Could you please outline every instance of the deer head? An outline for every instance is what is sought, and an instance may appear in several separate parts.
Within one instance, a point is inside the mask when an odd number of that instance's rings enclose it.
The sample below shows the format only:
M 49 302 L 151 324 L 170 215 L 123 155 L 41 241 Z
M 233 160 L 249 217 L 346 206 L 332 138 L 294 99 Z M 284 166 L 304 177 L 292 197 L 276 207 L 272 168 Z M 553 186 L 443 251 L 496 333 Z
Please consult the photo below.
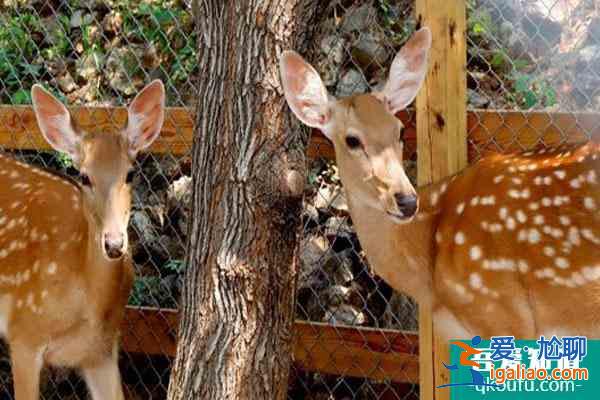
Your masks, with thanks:
M 119 259 L 127 251 L 128 245 L 127 227 L 130 215 L 131 197 L 130 183 L 133 177 L 133 163 L 138 152 L 148 147 L 158 137 L 163 123 L 164 115 L 165 92 L 162 82 L 155 80 L 143 89 L 134 99 L 128 109 L 128 121 L 125 127 L 117 133 L 96 132 L 92 133 L 84 132 L 77 127 L 65 106 L 39 85 L 34 85 L 32 89 L 33 106 L 39 127 L 44 137 L 54 149 L 69 155 L 80 174 L 83 209 L 95 236 L 93 243 L 99 247 L 98 251 L 110 260 Z
M 423 82 L 426 73 L 428 52 L 431 45 L 431 33 L 427 27 L 416 32 L 394 58 L 387 82 L 381 91 L 339 99 L 329 95 L 318 73 L 296 53 L 291 51 L 284 52 L 280 60 L 281 78 L 286 99 L 293 113 L 306 125 L 319 129 L 334 145 L 337 163 L 342 181 L 351 202 L 376 209 L 385 213 L 396 223 L 409 222 L 418 211 L 418 197 L 403 168 L 403 144 L 401 138 L 403 125 L 394 115 L 412 102 Z

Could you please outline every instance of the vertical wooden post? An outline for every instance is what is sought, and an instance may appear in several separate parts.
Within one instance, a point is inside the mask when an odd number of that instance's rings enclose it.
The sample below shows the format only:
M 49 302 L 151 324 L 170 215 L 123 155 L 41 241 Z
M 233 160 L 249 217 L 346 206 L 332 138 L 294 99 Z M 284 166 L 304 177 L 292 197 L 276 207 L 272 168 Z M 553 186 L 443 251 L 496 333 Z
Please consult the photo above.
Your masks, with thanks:
M 428 75 L 417 99 L 417 128 L 418 180 L 420 185 L 435 182 L 462 169 L 467 166 L 466 89 L 466 0 L 441 1 L 437 0 L 416 0 L 416 11 L 419 24 L 430 28 L 432 32 L 432 50 L 430 54 Z M 435 338 L 432 317 L 432 311 L 429 306 L 419 307 L 420 361 L 420 390 L 422 400 L 449 399 L 449 390 L 435 391 L 435 386 L 448 382 L 448 375 L 440 362 L 448 357 L 448 344 Z

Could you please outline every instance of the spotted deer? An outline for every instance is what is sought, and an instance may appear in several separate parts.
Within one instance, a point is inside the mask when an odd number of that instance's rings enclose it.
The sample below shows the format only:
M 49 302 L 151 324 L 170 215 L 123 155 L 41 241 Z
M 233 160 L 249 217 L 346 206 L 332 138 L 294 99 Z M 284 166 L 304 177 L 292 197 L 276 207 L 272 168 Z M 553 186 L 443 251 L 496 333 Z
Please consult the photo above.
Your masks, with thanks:
M 455 175 L 436 184 L 414 189 L 402 167 L 402 123 L 393 116 L 412 102 L 424 80 L 431 41 L 430 30 L 423 28 L 415 33 L 393 60 L 387 82 L 380 91 L 339 99 L 330 96 L 316 71 L 297 54 L 291 51 L 283 52 L 280 61 L 281 80 L 287 102 L 294 114 L 306 125 L 320 129 L 333 143 L 341 181 L 347 195 L 350 213 L 360 241 L 375 272 L 396 289 L 415 298 L 419 303 L 433 308 L 435 326 L 442 337 L 463 338 L 506 334 L 524 338 L 533 338 L 541 334 L 576 334 L 600 337 L 600 176 L 600 143 L 593 141 L 571 149 L 539 151 L 535 153 L 495 155 L 484 158 Z
M 161 81 L 154 81 L 141 91 L 128 108 L 128 122 L 120 133 L 84 132 L 77 127 L 66 107 L 39 85 L 32 87 L 33 108 L 42 134 L 53 148 L 70 156 L 81 177 L 79 183 L 15 160 L 5 155 L 0 156 L 0 317 L 0 334 L 9 343 L 16 400 L 38 400 L 40 372 L 44 365 L 73 367 L 81 370 L 93 399 L 123 399 L 118 363 L 118 335 L 133 278 L 132 263 L 127 255 L 128 243 L 127 228 L 130 212 L 133 163 L 138 152 L 148 147 L 158 136 L 163 123 L 165 94 Z

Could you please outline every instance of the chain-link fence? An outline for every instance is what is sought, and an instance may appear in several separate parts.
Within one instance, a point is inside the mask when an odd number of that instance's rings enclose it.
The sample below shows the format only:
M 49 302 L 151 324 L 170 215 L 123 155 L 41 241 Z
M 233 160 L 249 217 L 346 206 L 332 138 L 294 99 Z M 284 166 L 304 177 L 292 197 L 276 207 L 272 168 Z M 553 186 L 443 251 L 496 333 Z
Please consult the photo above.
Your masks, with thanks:
M 146 83 L 159 77 L 166 85 L 168 106 L 194 109 L 196 42 L 189 2 L 173 0 L 133 1 L 14 0 L 5 2 L 0 19 L 0 103 L 13 106 L 31 104 L 30 90 L 33 83 L 41 83 L 70 106 L 86 106 L 91 124 L 102 130 L 108 124 L 93 122 L 118 119 L 110 107 L 127 104 Z M 410 353 L 416 358 L 416 335 L 404 335 L 390 329 L 416 331 L 415 304 L 394 292 L 370 271 L 352 226 L 333 160 L 322 156 L 317 148 L 317 156 L 310 161 L 310 189 L 306 192 L 303 218 L 304 233 L 300 243 L 302 267 L 298 287 L 297 319 L 332 324 L 329 339 L 337 344 L 331 347 L 316 330 L 315 345 L 302 349 L 309 356 L 324 355 L 323 372 L 305 371 L 300 364 L 293 369 L 289 399 L 318 398 L 411 398 L 417 396 L 415 374 L 395 374 L 394 382 L 381 365 L 349 365 L 346 370 L 336 365 L 342 352 L 353 351 L 352 346 L 371 348 L 373 355 L 386 351 L 392 354 L 400 342 L 402 351 L 398 358 Z M 177 309 L 184 263 L 184 248 L 190 190 L 190 170 L 189 153 L 168 149 L 163 154 L 152 153 L 138 160 L 138 173 L 133 183 L 134 199 L 130 228 L 132 254 L 136 265 L 137 275 L 129 305 L 161 308 L 146 327 L 150 336 L 156 323 L 172 326 L 173 316 L 164 309 Z M 333 94 L 343 96 L 366 91 L 384 81 L 391 58 L 414 29 L 412 1 L 390 2 L 334 1 L 323 18 L 313 50 L 319 61 L 316 66 Z M 130 336 L 140 332 L 132 329 L 123 340 L 143 351 L 149 341 L 154 344 L 153 355 L 142 353 L 123 353 L 121 367 L 128 396 L 132 398 L 164 398 L 168 381 L 172 349 L 161 348 L 159 339 Z M 38 152 L 25 122 L 16 122 L 10 137 L 27 136 L 30 143 L 6 143 L 4 150 L 32 163 L 58 170 L 67 175 L 75 173 L 68 159 L 55 152 Z M 86 386 L 72 373 L 49 371 L 43 392 L 46 399 L 84 398 Z M 2 396 L 8 398 L 11 388 L 7 357 L 1 375 Z M 413 145 L 407 153 L 407 162 L 414 178 L 415 155 Z M 377 340 L 373 342 L 373 333 L 347 329 L 343 326 L 377 328 Z M 181 134 L 177 121 L 167 121 Z M 377 381 L 365 379 L 359 376 L 377 376 Z
M 5 106 L 5 116 L 12 115 L 12 119 L 3 120 L 3 150 L 31 163 L 59 171 L 63 174 L 75 176 L 75 172 L 68 157 L 54 152 L 38 152 L 31 129 L 32 115 L 25 116 L 17 109 L 8 106 L 31 105 L 30 90 L 33 83 L 40 83 L 70 106 L 86 106 L 86 113 L 74 112 L 74 117 L 86 130 L 101 130 L 121 128 L 124 115 L 111 107 L 126 105 L 151 80 L 160 78 L 165 85 L 168 106 L 193 109 L 197 44 L 190 2 L 173 0 L 142 1 L 122 0 L 93 1 L 41 0 L 6 0 L 0 4 L 0 103 Z M 135 263 L 136 277 L 129 301 L 130 305 L 168 309 L 178 309 L 183 272 L 190 190 L 190 141 L 186 146 L 168 147 L 162 153 L 149 153 L 138 158 L 133 185 L 133 203 L 129 233 L 131 253 Z M 126 333 L 130 347 L 144 349 L 150 342 L 154 347 L 152 355 L 141 352 L 121 354 L 121 368 L 128 398 L 160 399 L 165 397 L 170 371 L 169 349 L 161 347 L 161 340 L 152 335 L 156 325 L 162 322 L 169 329 L 177 325 L 167 323 L 171 315 L 165 310 L 153 314 L 154 322 L 144 318 L 131 319 L 132 328 Z M 52 370 L 44 373 L 42 392 L 45 399 L 86 398 L 85 384 L 72 372 Z M 0 398 L 12 399 L 12 385 L 7 353 L 3 352 L 3 361 L 0 367 Z M 168 120 L 164 123 L 173 126 L 174 139 L 185 143 L 184 130 L 180 121 Z M 166 332 L 174 337 L 175 331 Z
M 600 105 L 600 63 L 600 3 L 594 0 L 535 0 L 531 1 L 469 0 L 467 28 L 468 98 L 470 108 L 489 109 L 490 112 L 472 113 L 469 118 L 471 159 L 478 158 L 488 151 L 499 152 L 546 148 L 564 143 L 589 139 L 598 127 L 597 117 L 586 113 L 597 111 Z M 505 113 L 492 113 L 498 109 L 513 110 Z
M 335 347 L 327 333 L 318 334 L 314 344 L 305 350 L 309 354 L 324 354 L 327 371 L 339 371 L 338 375 L 307 372 L 298 367 L 293 368 L 290 399 L 314 398 L 319 399 L 405 399 L 418 398 L 418 378 L 386 369 L 380 355 L 388 351 L 389 360 L 399 371 L 406 353 L 416 356 L 417 350 L 410 337 L 416 337 L 417 326 L 416 306 L 410 299 L 395 292 L 371 270 L 353 228 L 337 169 L 327 143 L 318 141 L 311 153 L 316 155 L 309 163 L 309 188 L 305 195 L 303 215 L 303 235 L 300 245 L 301 269 L 298 284 L 297 317 L 301 319 L 332 324 L 333 328 L 330 334 L 340 345 Z M 390 64 L 394 56 L 415 29 L 414 0 L 397 1 L 332 1 L 322 19 L 311 49 L 315 67 L 321 76 L 330 93 L 338 98 L 365 92 L 378 88 L 385 83 Z M 416 181 L 416 150 L 413 129 L 412 145 L 405 146 L 406 167 L 412 180 Z M 333 351 L 352 353 L 355 344 L 371 353 L 345 362 Z M 393 343 L 398 341 L 408 343 L 405 353 L 395 352 Z M 352 327 L 355 343 L 346 343 L 349 339 L 348 330 L 341 327 Z M 408 124 L 414 119 L 414 113 L 409 113 Z
M 70 105 L 107 106 L 90 109 L 90 121 L 113 119 L 110 107 L 124 105 L 151 79 L 160 78 L 166 85 L 168 106 L 194 110 L 196 43 L 190 5 L 188 1 L 166 0 L 143 1 L 7 0 L 0 8 L 0 103 L 10 106 L 30 104 L 29 92 L 33 83 L 41 83 Z M 325 142 L 313 140 L 309 169 L 309 182 L 304 201 L 296 318 L 330 325 L 331 330 L 315 330 L 315 338 L 299 351 L 321 360 L 320 372 L 306 370 L 301 362 L 294 365 L 290 380 L 289 399 L 410 399 L 418 397 L 417 378 L 409 373 L 391 371 L 388 365 L 402 365 L 408 355 L 416 356 L 417 317 L 415 303 L 391 289 L 371 271 L 352 226 L 335 163 Z M 600 7 L 592 0 L 467 0 L 468 106 L 481 111 L 469 113 L 469 147 L 472 161 L 488 151 L 504 151 L 546 146 L 573 139 L 570 132 L 583 130 L 588 137 L 596 126 L 585 116 L 574 112 L 593 111 L 600 101 Z M 157 320 L 170 330 L 173 315 L 164 309 L 177 309 L 183 269 L 186 226 L 189 218 L 190 176 L 189 152 L 178 147 L 139 158 L 130 231 L 137 276 L 129 304 L 161 308 L 147 325 L 149 333 Z M 311 51 L 317 68 L 332 95 L 339 97 L 368 91 L 383 84 L 393 56 L 415 29 L 414 0 L 334 0 L 322 16 Z M 165 398 L 172 351 L 155 340 L 153 353 L 123 353 L 121 367 L 128 398 Z M 36 151 L 25 122 L 13 121 L 9 134 L 20 146 L 5 141 L 5 150 L 32 163 L 73 174 L 69 160 L 56 153 Z M 71 373 L 48 371 L 43 392 L 46 399 L 85 398 L 85 385 Z M 416 178 L 416 155 L 413 112 L 409 110 L 405 118 L 405 166 L 413 183 Z M 0 398 L 9 398 L 12 391 L 8 358 L 4 355 L 0 367 Z M 358 357 L 345 364 L 343 354 L 359 348 L 372 358 L 362 366 Z M 148 337 L 126 337 L 143 350 Z M 175 121 L 168 121 L 185 143 L 183 128 Z M 386 363 L 377 357 L 386 354 Z M 500 113 L 496 109 L 513 110 Z

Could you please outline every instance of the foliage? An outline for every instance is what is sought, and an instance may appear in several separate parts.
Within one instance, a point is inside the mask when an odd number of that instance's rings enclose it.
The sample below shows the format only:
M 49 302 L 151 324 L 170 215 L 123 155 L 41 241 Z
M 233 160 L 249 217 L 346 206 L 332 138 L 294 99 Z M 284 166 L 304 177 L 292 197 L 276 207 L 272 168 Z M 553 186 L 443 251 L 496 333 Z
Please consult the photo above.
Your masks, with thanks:
M 130 305 L 139 306 L 149 306 L 167 308 L 176 306 L 173 295 L 167 282 L 156 276 L 141 276 L 136 278 L 130 295 L 129 302 Z
M 414 32 L 416 27 L 415 21 L 411 18 L 402 18 L 399 14 L 398 8 L 394 8 L 395 1 L 387 0 L 377 0 L 377 6 L 381 20 L 381 24 L 385 31 L 386 35 L 395 46 L 399 46 L 405 42 Z
M 169 260 L 164 266 L 164 268 L 168 271 L 180 274 L 184 272 L 187 266 L 183 260 Z
M 548 81 L 542 78 L 538 78 L 530 74 L 520 73 L 517 72 L 511 75 L 513 82 L 513 87 L 514 93 L 512 96 L 514 102 L 523 109 L 530 109 L 536 107 L 550 107 L 556 104 L 557 100 L 557 94 L 555 90 Z
M 185 92 L 184 86 L 197 69 L 197 40 L 190 11 L 179 1 L 155 0 L 150 2 L 135 0 L 110 0 L 110 7 L 99 7 L 80 0 L 65 2 L 66 6 L 57 8 L 49 15 L 44 14 L 29 2 L 13 2 L 0 13 L 0 97 L 2 103 L 27 104 L 31 102 L 29 91 L 34 82 L 48 82 L 57 87 L 59 77 L 65 75 L 73 77 L 71 83 L 60 87 L 70 92 L 91 82 L 92 87 L 77 94 L 74 99 L 89 102 L 91 92 L 112 96 L 118 84 L 111 84 L 110 71 L 104 67 L 108 56 L 116 49 L 121 49 L 120 55 L 129 50 L 130 57 L 116 57 L 129 80 L 137 85 L 148 79 L 148 74 L 163 78 L 167 83 L 167 87 L 178 92 Z M 111 29 L 106 22 L 106 16 L 119 16 Z M 150 61 L 145 53 L 151 53 Z M 86 68 L 94 70 L 81 72 Z

